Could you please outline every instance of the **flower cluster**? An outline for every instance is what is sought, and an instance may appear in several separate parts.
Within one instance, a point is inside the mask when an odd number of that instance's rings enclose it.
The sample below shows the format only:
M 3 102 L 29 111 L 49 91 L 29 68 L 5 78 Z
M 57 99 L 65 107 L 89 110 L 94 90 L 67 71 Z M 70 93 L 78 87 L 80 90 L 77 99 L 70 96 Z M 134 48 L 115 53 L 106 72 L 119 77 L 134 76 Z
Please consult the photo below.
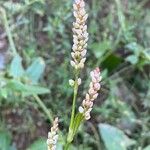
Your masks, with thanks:
M 73 46 L 72 48 L 73 52 L 71 53 L 73 60 L 71 61 L 71 65 L 76 69 L 80 69 L 84 67 L 85 60 L 86 60 L 85 56 L 87 52 L 86 48 L 87 48 L 88 35 L 87 30 L 86 19 L 87 21 L 88 16 L 85 10 L 85 2 L 82 0 L 75 0 L 74 5 L 73 3 L 74 12 L 73 12 L 76 19 L 75 23 L 74 21 L 73 24 Z
M 91 80 L 90 87 L 88 93 L 87 93 L 85 98 L 82 103 L 82 106 L 79 107 L 79 112 L 84 114 L 85 119 L 88 120 L 90 119 L 90 113 L 92 109 L 94 100 L 97 98 L 98 94 L 98 90 L 100 90 L 100 85 L 99 81 L 100 82 L 102 78 L 100 75 L 100 70 L 101 69 L 97 68 L 95 70 L 90 73 L 92 81 Z
M 55 118 L 54 122 L 53 123 L 53 127 L 52 125 L 51 130 L 48 134 L 47 144 L 48 146 L 48 150 L 56 150 L 56 146 L 58 138 L 58 133 L 57 135 L 58 127 L 58 118 Z

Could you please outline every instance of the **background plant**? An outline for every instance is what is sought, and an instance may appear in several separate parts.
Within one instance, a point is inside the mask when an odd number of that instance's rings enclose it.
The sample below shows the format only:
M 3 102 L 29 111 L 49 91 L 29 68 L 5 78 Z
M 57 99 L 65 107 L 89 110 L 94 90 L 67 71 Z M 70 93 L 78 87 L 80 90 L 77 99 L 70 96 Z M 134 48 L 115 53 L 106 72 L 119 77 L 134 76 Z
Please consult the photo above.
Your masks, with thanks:
M 110 124 L 116 128 L 122 130 L 127 136 L 136 141 L 129 149 L 148 149 L 149 141 L 149 131 L 150 125 L 149 114 L 150 100 L 149 65 L 149 26 L 149 4 L 147 0 L 140 1 L 136 0 L 132 1 L 126 1 L 114 0 L 110 1 L 98 0 L 88 1 L 87 9 L 90 18 L 88 22 L 90 38 L 89 44 L 87 68 L 84 70 L 83 79 L 87 79 L 86 74 L 89 74 L 89 71 L 96 66 L 102 66 L 103 74 L 102 93 L 97 101 L 96 107 L 93 112 L 94 120 L 91 120 L 85 128 L 81 126 L 74 144 L 79 146 L 77 148 L 72 145 L 72 149 L 105 149 L 102 140 L 107 139 L 99 135 L 98 126 L 102 130 L 104 126 L 97 124 L 104 123 Z M 69 88 L 68 79 L 70 77 L 69 62 L 69 58 L 72 42 L 72 33 L 71 28 L 72 18 L 72 2 L 67 0 L 57 1 L 59 0 L 43 1 L 39 0 L 33 1 L 24 0 L 20 1 L 7 1 L 1 0 L 0 5 L 6 12 L 10 30 L 12 35 L 17 52 L 22 59 L 23 68 L 27 69 L 38 56 L 42 57 L 46 66 L 44 73 L 38 82 L 43 87 L 49 87 L 49 94 L 39 95 L 49 110 L 61 118 L 60 123 L 63 130 L 67 129 L 68 115 L 70 111 L 72 90 Z M 20 96 L 25 92 L 19 91 L 19 95 L 15 93 L 15 97 L 5 98 L 7 92 L 4 92 L 0 99 L 1 103 L 0 110 L 1 119 L 0 134 L 11 147 L 21 149 L 27 149 L 31 143 L 36 141 L 30 148 L 35 149 L 45 140 L 49 126 L 48 118 L 36 102 L 32 96 L 28 97 Z M 8 41 L 8 34 L 5 29 L 3 19 L 1 14 L 0 43 L 7 43 L 0 48 L 1 54 L 5 55 L 8 62 L 5 70 L 1 72 L 1 78 L 9 79 L 8 72 L 10 72 L 10 60 L 15 57 L 8 54 L 12 48 Z M 83 86 L 80 87 L 84 90 L 89 86 L 83 82 Z M 23 120 L 24 125 L 20 126 L 19 120 Z M 85 93 L 80 93 L 82 99 Z M 18 137 L 22 137 L 22 141 L 18 140 Z M 3 149 L 8 149 L 8 147 L 3 146 Z M 23 79 L 23 83 L 29 79 Z M 29 139 L 25 138 L 28 133 Z M 94 138 L 90 135 L 94 133 Z M 79 97 L 78 102 L 82 101 Z M 40 123 L 43 122 L 41 129 Z M 62 116 L 62 112 L 66 113 Z M 86 130 L 86 134 L 82 133 Z M 61 143 L 65 142 L 62 139 Z M 34 132 L 39 131 L 40 133 Z

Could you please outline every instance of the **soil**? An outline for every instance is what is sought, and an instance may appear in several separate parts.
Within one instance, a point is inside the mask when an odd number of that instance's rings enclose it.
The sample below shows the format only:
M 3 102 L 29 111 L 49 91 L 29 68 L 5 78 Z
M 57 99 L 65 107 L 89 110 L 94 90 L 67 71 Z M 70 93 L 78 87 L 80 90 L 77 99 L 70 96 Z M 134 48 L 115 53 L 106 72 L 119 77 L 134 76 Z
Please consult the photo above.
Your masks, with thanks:
M 7 129 L 12 133 L 13 146 L 14 144 L 18 150 L 27 150 L 25 149 L 31 145 L 35 140 L 41 137 L 47 137 L 47 135 L 49 128 L 49 123 L 47 123 L 45 119 L 41 116 L 41 114 L 38 109 L 28 106 L 29 107 L 23 108 L 17 107 L 12 109 L 10 108 L 0 108 L 2 111 L 1 110 L 2 119 L 3 117 L 5 124 L 7 125 Z

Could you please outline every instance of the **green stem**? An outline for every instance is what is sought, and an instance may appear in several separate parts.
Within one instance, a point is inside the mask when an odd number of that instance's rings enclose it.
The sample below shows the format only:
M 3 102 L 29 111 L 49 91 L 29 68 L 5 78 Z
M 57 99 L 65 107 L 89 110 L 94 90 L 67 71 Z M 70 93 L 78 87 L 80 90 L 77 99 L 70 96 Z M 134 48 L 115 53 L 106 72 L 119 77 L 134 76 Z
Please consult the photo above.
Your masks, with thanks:
M 75 79 L 74 92 L 73 100 L 72 107 L 71 119 L 69 128 L 72 128 L 73 126 L 74 119 L 75 115 L 75 111 L 76 101 L 78 90 L 78 73 L 76 73 Z
M 48 109 L 42 101 L 37 95 L 33 95 L 33 96 L 39 105 L 45 113 L 50 121 L 52 122 L 53 120 L 53 118 Z
M 70 145 L 70 143 L 67 143 L 64 148 L 64 150 L 68 150 Z
M 2 18 L 4 22 L 4 26 L 6 31 L 6 35 L 7 34 L 10 45 L 13 55 L 13 56 L 17 55 L 17 51 L 15 46 L 11 32 L 7 18 L 6 12 L 5 9 L 4 9 L 0 7 L 0 11 L 2 14 Z
M 69 148 L 69 146 L 73 139 L 74 133 L 73 135 L 73 130 L 74 122 L 75 114 L 76 102 L 78 90 L 78 82 L 79 70 L 76 70 L 75 75 L 74 91 L 73 98 L 72 108 L 71 117 L 69 128 L 67 139 L 67 142 L 65 146 L 65 150 L 68 150 Z

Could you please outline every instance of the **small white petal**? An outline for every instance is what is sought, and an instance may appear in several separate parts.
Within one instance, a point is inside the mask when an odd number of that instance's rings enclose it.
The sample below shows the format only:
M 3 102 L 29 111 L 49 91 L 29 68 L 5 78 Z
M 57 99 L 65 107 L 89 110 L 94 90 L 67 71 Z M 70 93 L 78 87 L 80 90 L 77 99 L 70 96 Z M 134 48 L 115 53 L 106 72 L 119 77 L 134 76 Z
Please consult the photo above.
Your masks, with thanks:
M 93 94 L 93 99 L 96 99 L 98 97 L 98 93 L 97 92 L 94 96 Z
M 81 56 L 84 57 L 86 55 L 87 51 L 88 50 L 84 50 L 81 52 Z
M 83 16 L 87 13 L 86 12 L 84 8 L 82 8 L 81 10 L 80 8 L 79 14 Z
M 75 3 L 78 4 L 79 4 L 81 0 L 75 0 Z
M 84 68 L 84 63 L 80 62 L 78 65 L 78 68 L 82 68 L 80 69 Z
M 85 14 L 85 16 L 83 18 L 84 21 L 86 21 L 88 17 L 88 14 Z
M 85 2 L 82 0 L 80 3 L 80 7 L 82 8 L 85 7 Z
M 86 59 L 87 58 L 82 58 L 84 59 L 81 59 L 80 63 L 85 63 Z
M 78 10 L 78 8 L 76 4 L 73 4 L 73 6 L 74 10 Z
M 81 105 L 78 110 L 79 110 L 80 113 L 83 113 L 84 111 L 84 109 Z
M 89 94 L 86 94 L 86 100 L 89 100 L 90 98 Z
M 75 81 L 71 79 L 69 80 L 69 84 L 72 88 L 74 85 Z
M 77 66 L 76 65 L 74 61 L 70 61 L 71 66 L 73 67 Z

